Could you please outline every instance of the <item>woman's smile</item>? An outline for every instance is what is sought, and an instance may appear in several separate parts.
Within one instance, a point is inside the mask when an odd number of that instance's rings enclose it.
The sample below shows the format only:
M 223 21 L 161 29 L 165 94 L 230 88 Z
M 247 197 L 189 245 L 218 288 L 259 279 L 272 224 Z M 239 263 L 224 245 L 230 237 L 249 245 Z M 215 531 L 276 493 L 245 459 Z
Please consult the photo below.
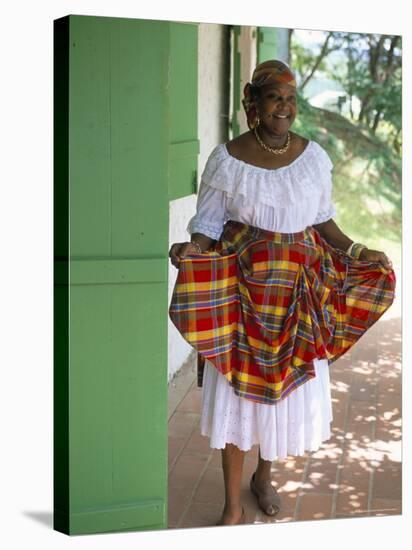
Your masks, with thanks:
M 283 128 L 284 127 L 290 127 L 291 125 L 290 115 L 284 114 L 271 114 L 268 118 L 266 124 L 270 127 L 278 126 Z

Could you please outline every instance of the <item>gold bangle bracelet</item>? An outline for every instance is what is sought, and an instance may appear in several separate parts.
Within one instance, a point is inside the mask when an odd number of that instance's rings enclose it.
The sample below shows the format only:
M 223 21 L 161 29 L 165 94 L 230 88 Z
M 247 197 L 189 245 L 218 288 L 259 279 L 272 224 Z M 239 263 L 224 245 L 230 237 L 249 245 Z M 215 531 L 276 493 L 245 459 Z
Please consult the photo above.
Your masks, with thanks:
M 358 260 L 360 255 L 362 251 L 363 250 L 368 248 L 364 245 L 360 243 L 351 243 L 353 244 L 349 247 L 348 252 L 349 255 Z
M 199 243 L 195 241 L 191 241 L 191 244 L 193 244 L 197 247 L 199 254 L 202 254 L 202 250 Z

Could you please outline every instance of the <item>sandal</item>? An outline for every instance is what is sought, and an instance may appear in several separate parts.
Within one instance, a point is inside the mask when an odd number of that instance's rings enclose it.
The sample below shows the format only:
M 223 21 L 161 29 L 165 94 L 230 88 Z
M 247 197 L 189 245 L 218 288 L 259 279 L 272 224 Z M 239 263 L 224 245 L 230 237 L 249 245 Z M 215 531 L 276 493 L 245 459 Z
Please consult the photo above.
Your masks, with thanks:
M 243 505 L 242 507 L 242 512 L 241 516 L 239 520 L 236 524 L 232 524 L 234 525 L 238 525 L 246 523 L 245 522 L 245 511 Z M 221 520 L 220 520 L 214 525 L 224 525 L 221 522 Z M 227 524 L 226 526 L 228 526 Z
M 270 516 L 274 516 L 278 514 L 280 510 L 281 504 L 281 500 L 275 488 L 272 486 L 273 490 L 273 494 L 266 494 L 258 490 L 256 486 L 255 479 L 255 472 L 250 481 L 250 488 L 253 494 L 257 497 L 259 506 L 264 513 Z M 274 508 L 274 512 L 269 512 L 270 507 Z

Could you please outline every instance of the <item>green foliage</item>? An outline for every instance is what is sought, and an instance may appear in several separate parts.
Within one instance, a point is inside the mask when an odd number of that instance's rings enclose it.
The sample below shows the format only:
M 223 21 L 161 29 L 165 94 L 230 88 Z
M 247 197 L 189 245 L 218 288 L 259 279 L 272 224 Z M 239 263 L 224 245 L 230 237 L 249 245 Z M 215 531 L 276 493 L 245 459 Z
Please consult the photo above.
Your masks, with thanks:
M 294 125 L 294 131 L 321 144 L 328 152 L 334 164 L 333 176 L 334 188 L 333 195 L 338 211 L 337 222 L 345 233 L 371 247 L 378 248 L 381 241 L 399 243 L 401 231 L 401 95 L 400 37 L 388 37 L 381 35 L 364 35 L 352 33 L 324 33 L 325 39 L 329 35 L 327 47 L 318 48 L 313 52 L 292 40 L 292 64 L 300 76 L 311 74 L 311 67 L 317 66 L 312 79 L 321 73 L 328 78 L 339 82 L 350 100 L 357 98 L 360 103 L 360 113 L 344 116 L 337 112 L 312 106 L 302 93 L 298 98 L 298 115 Z M 343 53 L 333 65 L 327 63 L 327 56 L 339 46 Z
M 315 56 L 312 50 L 301 45 L 299 43 L 295 43 L 292 52 L 292 64 L 295 74 L 297 74 L 300 82 L 304 81 L 309 74 L 314 64 L 315 60 Z M 327 70 L 326 64 L 324 60 L 322 60 L 319 65 L 318 70 L 323 71 Z

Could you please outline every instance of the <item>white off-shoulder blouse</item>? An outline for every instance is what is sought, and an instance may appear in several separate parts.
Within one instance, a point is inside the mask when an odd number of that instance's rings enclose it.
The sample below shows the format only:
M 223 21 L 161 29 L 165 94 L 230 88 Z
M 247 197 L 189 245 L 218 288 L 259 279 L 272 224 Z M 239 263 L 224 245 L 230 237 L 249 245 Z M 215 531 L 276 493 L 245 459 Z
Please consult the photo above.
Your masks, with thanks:
M 186 229 L 189 234 L 201 233 L 215 240 L 219 239 L 226 221 L 231 219 L 276 232 L 299 232 L 308 226 L 326 221 L 335 216 L 336 210 L 332 198 L 332 173 L 333 165 L 327 152 L 316 142 L 311 139 L 301 154 L 289 165 L 275 169 L 261 168 L 237 159 L 230 155 L 224 143 L 217 145 L 210 154 L 201 177 L 195 215 L 190 219 Z M 301 385 L 284 399 L 273 405 L 256 403 L 236 395 L 225 377 L 206 359 L 202 389 L 201 434 L 210 438 L 210 447 L 223 449 L 227 443 L 233 443 L 246 452 L 255 444 L 259 444 L 262 458 L 266 460 L 285 458 L 289 455 L 303 455 L 307 450 L 312 451 L 318 449 L 322 442 L 330 438 L 330 423 L 333 419 L 328 361 L 324 359 L 314 359 L 316 377 Z
M 220 238 L 226 220 L 231 219 L 250 224 L 270 231 L 289 232 L 298 232 L 311 225 L 326 221 L 336 214 L 335 206 L 332 200 L 332 171 L 333 165 L 327 152 L 317 142 L 310 140 L 301 154 L 289 165 L 275 169 L 269 169 L 258 167 L 240 160 L 230 155 L 224 143 L 217 145 L 210 154 L 201 177 L 197 201 L 196 213 L 190 220 L 186 229 L 190 234 L 196 232 L 204 234 L 216 240 Z

